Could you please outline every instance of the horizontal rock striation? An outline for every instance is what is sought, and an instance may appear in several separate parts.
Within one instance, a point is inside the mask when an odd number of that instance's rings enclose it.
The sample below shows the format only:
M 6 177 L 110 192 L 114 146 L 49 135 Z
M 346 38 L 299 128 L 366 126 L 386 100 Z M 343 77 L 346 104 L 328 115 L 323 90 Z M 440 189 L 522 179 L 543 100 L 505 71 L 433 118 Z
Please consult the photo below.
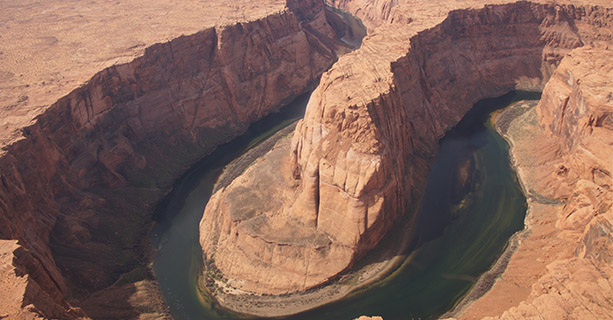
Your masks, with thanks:
M 330 4 L 345 11 L 350 12 L 361 19 L 366 26 L 371 30 L 385 23 L 398 23 L 405 24 L 410 23 L 412 19 L 406 16 L 399 6 L 399 2 L 394 0 L 331 0 Z
M 57 286 L 36 257 L 28 250 L 19 245 L 16 240 L 0 240 L 0 295 L 2 299 L 0 303 L 0 317 L 11 319 L 21 319 L 66 318 L 68 313 L 70 317 L 79 317 L 84 316 L 81 310 L 72 308 L 65 302 L 62 292 L 58 290 Z M 44 315 L 40 313 L 38 306 L 46 306 Z
M 269 156 L 277 161 L 263 158 L 229 186 L 211 197 L 200 226 L 202 247 L 206 258 L 228 278 L 228 285 L 247 291 L 275 294 L 305 290 L 327 282 L 351 267 L 358 259 L 375 246 L 401 215 L 411 214 L 409 209 L 417 204 L 424 186 L 430 163 L 436 152 L 437 140 L 456 124 L 476 101 L 515 89 L 541 89 L 565 55 L 573 49 L 588 44 L 598 47 L 611 45 L 613 31 L 611 9 L 594 6 L 561 5 L 519 2 L 452 11 L 447 14 L 413 20 L 411 24 L 383 24 L 367 37 L 359 50 L 344 56 L 323 76 L 320 84 L 311 96 L 304 119 L 298 123 L 287 155 Z M 256 178 L 271 168 L 277 168 L 274 186 L 267 186 Z M 239 204 L 248 199 L 260 199 L 245 206 Z M 287 231 L 293 238 L 282 237 Z M 445 1 L 443 9 L 451 5 Z
M 337 50 L 348 50 L 336 37 L 335 32 L 326 22 L 323 1 L 289 1 L 287 8 L 259 19 L 208 29 L 147 48 L 142 56 L 128 63 L 111 66 L 93 76 L 88 82 L 57 101 L 36 118 L 33 124 L 22 129 L 23 138 L 4 146 L 0 155 L 0 239 L 17 239 L 29 256 L 28 265 L 36 265 L 36 270 L 27 277 L 28 287 L 35 286 L 52 298 L 32 301 L 34 310 L 47 318 L 74 318 L 64 297 L 80 297 L 113 284 L 121 274 L 143 262 L 147 251 L 148 228 L 153 205 L 168 191 L 171 184 L 186 168 L 221 144 L 244 132 L 251 123 L 263 117 L 312 87 L 322 74 L 337 58 Z
M 507 135 L 512 143 L 511 150 L 518 173 L 528 197 L 529 213 L 526 219 L 528 229 L 521 235 L 521 246 L 514 254 L 505 273 L 485 296 L 457 314 L 458 318 L 479 318 L 490 315 L 502 319 L 533 318 L 556 319 L 610 319 L 613 307 L 612 268 L 613 239 L 611 235 L 613 219 L 612 166 L 613 127 L 608 119 L 613 109 L 613 87 L 611 83 L 613 69 L 610 65 L 613 53 L 610 48 L 586 46 L 574 50 L 564 58 L 546 86 L 539 105 L 513 121 Z M 501 302 L 492 307 L 493 300 Z
M 564 205 L 557 209 L 555 222 L 556 238 L 564 242 L 565 250 L 546 266 L 546 271 L 532 287 L 532 291 L 526 300 L 503 314 L 501 318 L 511 318 L 543 315 L 547 318 L 567 317 L 570 313 L 574 319 L 603 319 L 611 317 L 613 294 L 611 279 L 613 275 L 611 264 L 613 260 L 613 176 L 613 91 L 611 80 L 613 76 L 613 68 L 610 63 L 613 58 L 613 51 L 589 47 L 573 50 L 562 62 L 545 88 L 541 102 L 536 110 L 539 124 L 557 150 L 558 162 L 541 169 L 549 174 L 548 178 L 533 186 L 554 198 L 563 201 Z M 545 155 L 540 157 L 541 161 L 547 159 Z M 543 191 L 543 184 L 549 187 Z

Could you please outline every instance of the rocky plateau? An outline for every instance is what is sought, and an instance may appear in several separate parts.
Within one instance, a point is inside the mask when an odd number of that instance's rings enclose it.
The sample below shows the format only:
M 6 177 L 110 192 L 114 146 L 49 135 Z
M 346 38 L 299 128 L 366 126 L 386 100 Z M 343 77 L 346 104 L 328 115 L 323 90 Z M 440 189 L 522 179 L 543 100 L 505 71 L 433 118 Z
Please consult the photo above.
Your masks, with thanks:
M 406 0 L 330 0 L 328 4 L 360 17 L 370 32 L 356 52 L 340 40 L 346 33 L 341 21 L 326 8 L 323 0 L 156 1 L 80 2 L 71 0 L 0 2 L 0 312 L 0 319 L 168 318 L 148 266 L 151 252 L 148 240 L 155 206 L 188 167 L 262 118 L 316 85 L 305 116 L 290 139 L 285 139 L 211 199 L 200 225 L 203 258 L 222 273 L 237 292 L 273 295 L 301 292 L 332 282 L 378 244 L 394 223 L 419 201 L 438 141 L 478 100 L 516 89 L 544 90 L 541 104 L 513 121 L 508 134 L 518 175 L 529 197 L 530 208 L 519 246 L 506 269 L 490 291 L 453 313 L 457 318 L 523 317 L 599 319 L 611 317 L 612 202 L 613 100 L 612 88 L 613 10 L 610 1 Z

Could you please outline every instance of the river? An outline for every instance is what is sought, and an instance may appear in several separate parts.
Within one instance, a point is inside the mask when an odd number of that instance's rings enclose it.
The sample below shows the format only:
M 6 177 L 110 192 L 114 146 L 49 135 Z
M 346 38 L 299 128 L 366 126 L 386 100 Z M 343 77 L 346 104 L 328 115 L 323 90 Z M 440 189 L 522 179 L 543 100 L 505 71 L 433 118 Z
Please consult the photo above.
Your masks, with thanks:
M 522 229 L 526 208 L 526 202 L 510 164 L 507 144 L 495 131 L 489 121 L 490 113 L 520 99 L 539 99 L 537 94 L 513 92 L 498 98 L 481 100 L 440 142 L 440 148 L 430 173 L 419 213 L 415 244 L 402 265 L 384 280 L 361 290 L 339 301 L 286 319 L 352 319 L 361 315 L 380 315 L 387 319 L 436 318 L 452 308 L 470 289 L 481 274 L 490 268 L 503 251 L 512 234 Z M 221 147 L 190 170 L 176 184 L 173 191 L 160 206 L 157 222 L 153 232 L 153 245 L 157 251 L 153 266 L 163 295 L 174 319 L 238 319 L 242 317 L 218 308 L 210 298 L 200 296 L 196 287 L 196 279 L 201 263 L 201 253 L 198 241 L 198 225 L 216 179 L 223 167 L 232 160 L 277 131 L 302 117 L 309 95 L 303 95 L 283 110 L 256 123 L 244 135 Z

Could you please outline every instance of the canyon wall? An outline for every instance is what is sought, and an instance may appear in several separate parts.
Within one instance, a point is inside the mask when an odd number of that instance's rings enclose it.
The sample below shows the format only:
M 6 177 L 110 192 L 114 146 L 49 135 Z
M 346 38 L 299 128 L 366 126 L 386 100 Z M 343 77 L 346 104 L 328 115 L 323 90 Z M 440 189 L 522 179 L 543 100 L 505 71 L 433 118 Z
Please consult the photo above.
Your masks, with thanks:
M 337 50 L 349 50 L 336 38 L 335 31 L 326 22 L 323 1 L 289 1 L 286 8 L 262 18 L 208 29 L 147 48 L 142 56 L 128 63 L 112 66 L 97 73 L 85 84 L 51 105 L 28 126 L 22 129 L 22 137 L 16 142 L 3 146 L 0 158 L 0 238 L 18 240 L 19 248 L 7 249 L 7 255 L 14 251 L 16 274 L 27 274 L 28 283 L 22 306 L 31 304 L 29 311 L 45 317 L 68 318 L 84 315 L 78 310 L 71 313 L 66 298 L 81 298 L 114 283 L 120 275 L 144 264 L 147 258 L 149 230 L 154 205 L 169 189 L 172 183 L 186 168 L 221 144 L 244 132 L 251 123 L 276 110 L 316 84 L 319 77 L 337 58 Z M 26 302 L 33 295 L 41 300 Z
M 611 285 L 613 254 L 613 194 L 611 189 L 613 182 L 613 90 L 611 83 L 613 72 L 611 46 L 607 49 L 587 46 L 571 52 L 562 62 L 543 91 L 543 97 L 536 110 L 538 122 L 550 144 L 556 151 L 557 159 L 550 159 L 550 155 L 534 150 L 541 163 L 548 162 L 540 170 L 542 175 L 547 175 L 540 181 L 529 186 L 545 195 L 564 203 L 555 208 L 553 241 L 563 242 L 562 248 L 552 261 L 547 261 L 546 270 L 535 283 L 526 301 L 502 314 L 501 318 L 527 317 L 541 315 L 551 319 L 570 316 L 576 319 L 601 319 L 610 318 L 613 307 L 613 292 Z
M 201 31 L 144 49 L 135 60 L 104 69 L 78 88 L 56 102 L 42 103 L 42 97 L 22 95 L 64 88 L 61 80 L 14 90 L 3 88 L 2 99 L 9 94 L 17 103 L 2 107 L 2 130 L 27 110 L 19 130 L 0 138 L 0 255 L 2 276 L 0 318 L 85 318 L 78 300 L 117 282 L 122 274 L 146 263 L 152 208 L 186 167 L 243 131 L 250 124 L 310 88 L 346 47 L 335 39 L 338 33 L 327 24 L 323 1 L 275 1 L 288 8 L 246 19 L 245 9 L 220 3 L 242 21 Z M 542 5 L 529 2 L 447 12 L 468 6 L 482 7 L 485 2 L 332 1 L 331 4 L 358 14 L 373 32 L 359 51 L 344 57 L 322 80 L 292 141 L 287 141 L 260 162 L 267 175 L 254 167 L 211 201 L 201 228 L 204 252 L 228 275 L 252 280 L 242 288 L 257 292 L 282 293 L 310 288 L 334 278 L 372 248 L 400 215 L 419 198 L 438 138 L 458 121 L 475 100 L 517 88 L 541 88 L 564 55 L 572 48 L 589 44 L 597 48 L 612 41 L 610 8 L 574 5 Z M 578 206 L 566 209 L 560 228 L 585 227 L 576 256 L 607 260 L 609 226 L 601 218 L 590 223 L 591 209 L 609 215 L 607 187 L 611 169 L 600 149 L 584 155 L 587 160 L 574 163 L 582 177 L 576 185 L 586 192 L 569 200 Z M 590 145 L 608 147 L 603 131 L 611 126 L 609 107 L 587 114 L 579 82 L 570 86 L 568 98 L 549 104 L 570 112 L 542 109 L 542 120 L 564 143 L 565 149 L 580 153 Z M 227 204 L 230 192 L 240 199 L 256 200 L 246 213 Z M 215 252 L 222 229 L 225 253 Z M 263 188 L 255 193 L 247 187 L 250 179 Z M 0 83 L 18 74 L 0 71 Z M 266 178 L 277 182 L 272 198 Z M 110 64 L 94 60 L 86 62 L 89 67 Z M 564 130 L 583 137 L 575 143 Z M 69 47 L 65 51 L 80 56 L 83 52 Z M 258 268 L 246 269 L 244 263 L 257 263 Z M 563 183 L 558 195 L 568 195 Z M 44 38 L 51 47 L 58 39 Z M 264 213 L 256 204 L 270 205 Z M 572 166 L 558 167 L 562 175 Z M 570 120 L 582 122 L 579 130 Z M 19 21 L 38 21 L 38 16 Z
M 492 316 L 502 319 L 532 318 L 557 319 L 610 319 L 613 305 L 612 275 L 613 239 L 611 234 L 613 221 L 612 168 L 613 125 L 610 118 L 613 111 L 613 68 L 610 62 L 613 57 L 612 47 L 586 46 L 574 50 L 563 59 L 543 91 L 542 99 L 536 107 L 518 115 L 510 124 L 506 134 L 511 143 L 511 154 L 527 196 L 529 208 L 526 218 L 526 230 L 519 235 L 521 243 L 509 262 L 505 272 L 484 296 L 456 313 L 457 318 L 471 319 Z
M 398 218 L 419 201 L 438 141 L 448 129 L 455 125 L 476 101 L 517 89 L 542 89 L 562 58 L 572 49 L 585 45 L 606 46 L 612 43 L 611 9 L 592 6 L 559 5 L 519 2 L 505 5 L 487 5 L 483 8 L 456 10 L 444 15 L 425 16 L 408 24 L 382 24 L 365 39 L 360 49 L 343 57 L 325 74 L 310 99 L 304 120 L 299 122 L 290 146 L 284 146 L 260 160 L 229 186 L 214 195 L 207 206 L 200 227 L 201 243 L 206 258 L 229 279 L 227 285 L 249 292 L 277 294 L 305 290 L 327 282 L 346 270 L 377 244 Z M 270 167 L 277 176 L 270 187 L 257 177 L 270 176 Z M 446 2 L 440 5 L 444 8 L 452 5 Z
M 395 0 L 333 0 L 329 1 L 330 5 L 348 12 L 350 12 L 357 17 L 359 17 L 368 28 L 372 30 L 386 22 L 406 24 L 411 22 L 411 18 L 405 15 L 402 10 L 399 10 L 399 2 Z

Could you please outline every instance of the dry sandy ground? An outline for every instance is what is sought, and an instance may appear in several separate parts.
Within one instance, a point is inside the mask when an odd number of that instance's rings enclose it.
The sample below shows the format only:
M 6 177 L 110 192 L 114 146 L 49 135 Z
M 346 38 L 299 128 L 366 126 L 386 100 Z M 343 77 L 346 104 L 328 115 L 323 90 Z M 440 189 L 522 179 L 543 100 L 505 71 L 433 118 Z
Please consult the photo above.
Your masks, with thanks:
M 231 0 L 200 0 L 180 1 L 158 0 L 51 0 L 47 1 L 27 0 L 0 0 L 0 146 L 4 146 L 19 137 L 18 130 L 28 124 L 51 104 L 85 82 L 97 72 L 111 65 L 129 61 L 143 53 L 145 48 L 155 43 L 164 42 L 184 34 L 191 34 L 210 26 L 221 25 L 236 21 L 255 19 L 284 9 L 285 0 Z M 486 3 L 482 0 L 432 1 L 414 0 L 401 2 L 400 8 L 405 16 L 422 18 L 415 21 L 427 20 L 432 13 L 454 8 Z M 595 4 L 608 4 L 611 0 L 588 1 Z M 581 4 L 587 0 L 572 1 Z M 375 2 L 368 0 L 364 3 Z
M 14 258 L 13 251 L 17 249 L 18 245 L 16 240 L 2 240 L 0 243 L 0 298 L 0 319 L 13 315 L 18 315 L 21 311 L 20 305 L 24 295 L 27 284 L 27 278 L 23 277 L 17 276 L 12 263 Z
M 111 65 L 129 61 L 143 54 L 145 48 L 155 43 L 165 42 L 182 35 L 192 34 L 205 28 L 237 21 L 256 19 L 284 9 L 285 0 L 266 0 L 260 1 L 238 0 L 226 1 L 218 0 L 182 1 L 156 0 L 119 0 L 115 1 L 101 0 L 57 0 L 47 1 L 25 0 L 0 0 L 0 146 L 4 146 L 19 137 L 18 129 L 29 124 L 38 115 L 54 102 L 87 81 L 97 72 Z

